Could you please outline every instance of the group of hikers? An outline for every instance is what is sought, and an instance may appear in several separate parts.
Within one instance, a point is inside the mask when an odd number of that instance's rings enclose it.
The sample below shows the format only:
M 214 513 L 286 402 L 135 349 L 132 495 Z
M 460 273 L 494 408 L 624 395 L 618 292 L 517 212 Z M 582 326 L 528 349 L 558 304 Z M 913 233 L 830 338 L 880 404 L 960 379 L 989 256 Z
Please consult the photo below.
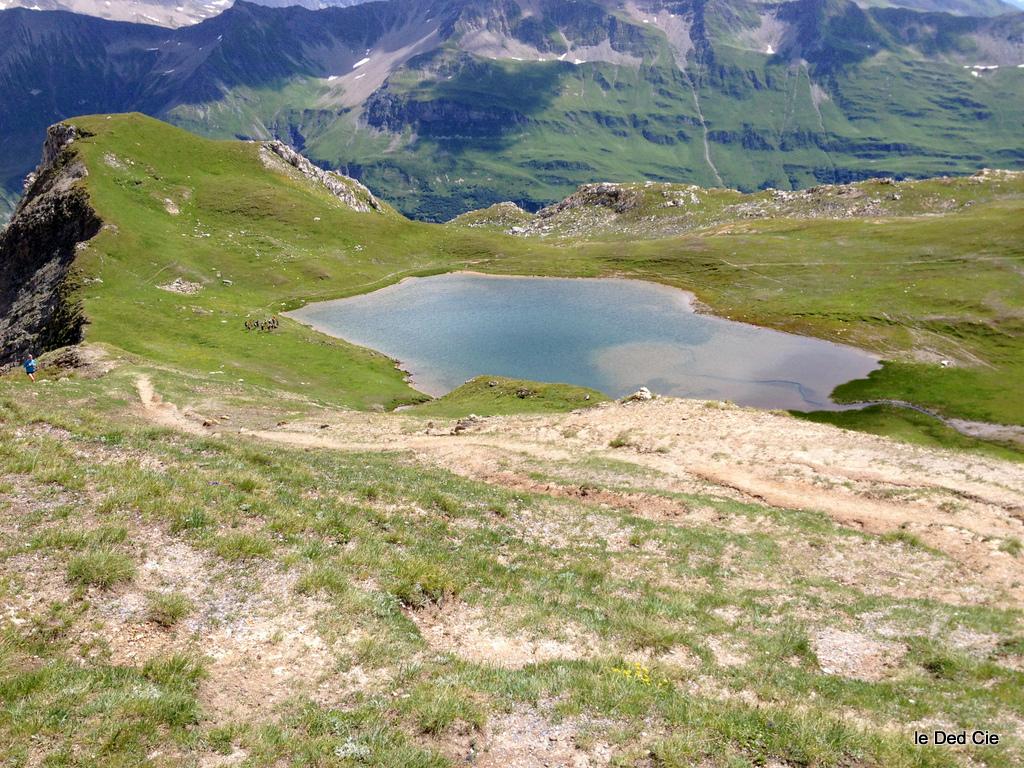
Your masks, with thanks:
M 245 329 L 249 331 L 255 330 L 264 331 L 271 331 L 276 329 L 280 326 L 276 316 L 272 316 L 267 320 L 245 320 Z

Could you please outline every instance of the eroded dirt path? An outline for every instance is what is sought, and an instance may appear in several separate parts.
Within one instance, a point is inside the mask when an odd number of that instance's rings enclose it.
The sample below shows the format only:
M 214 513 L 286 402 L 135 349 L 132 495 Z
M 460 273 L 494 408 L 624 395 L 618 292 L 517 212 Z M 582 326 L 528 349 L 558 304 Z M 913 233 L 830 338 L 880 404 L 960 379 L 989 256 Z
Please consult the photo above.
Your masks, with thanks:
M 480 420 L 458 435 L 452 434 L 453 421 L 403 415 L 338 411 L 317 422 L 294 423 L 272 428 L 231 428 L 234 433 L 295 447 L 352 451 L 397 451 L 410 453 L 418 460 L 490 484 L 577 498 L 583 502 L 621 507 L 640 517 L 669 520 L 679 515 L 678 505 L 664 494 L 689 493 L 763 504 L 774 508 L 822 511 L 840 524 L 875 534 L 905 531 L 950 556 L 981 581 L 1002 591 L 1010 603 L 1024 603 L 1024 561 L 1001 549 L 1012 539 L 1024 540 L 1024 466 L 985 457 L 917 447 L 878 437 L 794 419 L 788 415 L 709 402 L 663 398 L 644 403 L 610 403 L 569 414 L 495 417 Z M 144 376 L 137 383 L 145 415 L 156 423 L 196 434 L 219 434 L 224 428 L 162 401 Z M 613 485 L 630 484 L 626 490 L 592 490 L 588 486 L 614 475 Z
M 209 431 L 204 429 L 200 421 L 185 415 L 172 403 L 166 402 L 156 393 L 148 376 L 140 375 L 136 380 L 136 387 L 144 413 L 149 419 L 158 425 L 193 434 L 210 435 Z

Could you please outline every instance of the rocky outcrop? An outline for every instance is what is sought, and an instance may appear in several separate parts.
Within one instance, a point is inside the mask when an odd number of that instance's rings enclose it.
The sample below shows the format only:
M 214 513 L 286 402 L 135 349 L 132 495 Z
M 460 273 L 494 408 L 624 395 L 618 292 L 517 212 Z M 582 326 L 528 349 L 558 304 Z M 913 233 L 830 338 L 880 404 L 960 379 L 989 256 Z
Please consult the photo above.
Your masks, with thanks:
M 983 169 L 968 177 L 939 177 L 922 181 L 882 177 L 846 184 L 825 184 L 801 190 L 767 188 L 755 193 L 661 182 L 584 184 L 566 199 L 531 215 L 525 213 L 517 220 L 501 215 L 508 209 L 498 206 L 461 215 L 451 222 L 461 226 L 502 227 L 507 234 L 526 237 L 593 238 L 609 235 L 639 239 L 667 238 L 719 226 L 730 226 L 745 220 L 834 220 L 945 215 L 970 208 L 978 200 L 977 185 L 989 185 L 985 197 L 1011 195 L 1024 178 L 1024 171 Z
M 267 165 L 273 164 L 271 158 L 279 159 L 308 179 L 324 187 L 355 212 L 366 213 L 372 211 L 383 212 L 383 206 L 366 187 L 354 179 L 332 171 L 326 171 L 316 166 L 304 156 L 288 145 L 278 140 L 263 142 L 260 153 Z
M 638 390 L 624 398 L 623 398 L 621 402 L 645 402 L 655 399 L 653 393 L 645 386 L 641 386 Z
M 88 172 L 72 146 L 82 133 L 73 126 L 61 123 L 50 127 L 44 146 L 41 164 L 26 180 L 25 193 L 10 222 L 0 233 L 0 364 L 16 363 L 28 352 L 35 354 L 80 342 L 85 321 L 78 296 L 74 260 L 79 245 L 95 236 L 101 227 L 101 221 L 91 206 L 86 192 L 78 182 Z
M 506 229 L 529 223 L 534 218 L 533 214 L 525 210 L 515 203 L 510 201 L 493 204 L 487 208 L 466 213 L 452 219 L 448 223 L 456 225 L 478 228 L 483 227 L 498 227 Z
M 537 215 L 540 218 L 549 218 L 568 210 L 586 206 L 597 206 L 610 209 L 616 213 L 622 214 L 639 206 L 643 203 L 643 191 L 633 186 L 606 182 L 581 185 L 574 193 L 558 203 L 540 210 Z

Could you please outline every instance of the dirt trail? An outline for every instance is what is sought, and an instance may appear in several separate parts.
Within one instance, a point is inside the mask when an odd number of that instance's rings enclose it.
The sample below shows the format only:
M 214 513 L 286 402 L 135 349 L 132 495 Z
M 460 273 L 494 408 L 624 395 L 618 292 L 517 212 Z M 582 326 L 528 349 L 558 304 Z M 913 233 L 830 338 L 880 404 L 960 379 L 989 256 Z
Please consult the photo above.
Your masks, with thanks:
M 145 415 L 156 424 L 192 434 L 211 435 L 210 431 L 204 429 L 201 423 L 182 414 L 174 403 L 166 402 L 156 393 L 148 376 L 140 375 L 136 381 L 136 387 Z
M 1003 589 L 1011 602 L 1024 602 L 1024 560 L 1000 549 L 1011 539 L 1024 540 L 1024 466 L 985 457 L 917 447 L 878 437 L 794 419 L 788 415 L 707 402 L 660 398 L 649 403 L 607 404 L 569 414 L 484 418 L 459 435 L 451 434 L 452 422 L 399 414 L 374 414 L 340 411 L 317 423 L 296 423 L 273 429 L 231 429 L 235 433 L 295 447 L 352 451 L 399 451 L 473 479 L 508 487 L 577 498 L 584 503 L 616 506 L 652 519 L 674 519 L 680 514 L 675 503 L 654 492 L 684 492 L 758 503 L 778 508 L 815 510 L 828 514 L 838 523 L 876 534 L 905 530 L 950 556 L 990 585 Z M 144 376 L 137 383 L 145 414 L 156 423 L 195 434 L 220 434 L 224 428 L 162 401 Z M 610 485 L 634 485 L 630 492 L 587 491 L 582 482 L 601 473 Z M 537 473 L 551 475 L 552 482 L 538 483 Z

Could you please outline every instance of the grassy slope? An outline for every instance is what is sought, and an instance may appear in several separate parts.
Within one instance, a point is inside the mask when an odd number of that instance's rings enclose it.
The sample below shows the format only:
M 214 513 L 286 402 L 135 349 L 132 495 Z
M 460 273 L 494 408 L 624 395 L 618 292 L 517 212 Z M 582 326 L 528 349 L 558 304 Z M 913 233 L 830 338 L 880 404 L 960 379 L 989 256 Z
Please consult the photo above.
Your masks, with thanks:
M 692 289 L 719 313 L 765 325 L 858 344 L 905 362 L 919 349 L 971 363 L 951 368 L 904 362 L 850 388 L 850 396 L 910 399 L 954 416 L 1024 424 L 1024 408 L 1011 383 L 1024 381 L 1024 361 L 1020 354 L 1022 203 L 1021 181 L 985 184 L 937 181 L 903 186 L 902 217 L 887 219 L 750 219 L 726 206 L 749 199 L 728 191 L 709 193 L 701 209 L 716 213 L 715 223 L 679 237 L 623 243 L 612 237 L 591 241 L 512 238 L 490 231 L 414 223 L 392 214 L 356 214 L 340 208 L 331 197 L 285 175 L 267 172 L 260 164 L 255 145 L 203 140 L 142 116 L 83 118 L 76 122 L 98 135 L 79 143 L 91 170 L 87 183 L 107 228 L 82 254 L 85 272 L 104 281 L 84 286 L 90 340 L 105 341 L 156 362 L 358 407 L 418 400 L 385 358 L 329 339 L 288 321 L 274 334 L 247 333 L 242 326 L 246 317 L 264 317 L 308 299 L 331 298 L 368 290 L 407 275 L 468 266 L 490 272 L 577 275 L 626 274 Z M 178 277 L 206 284 L 196 297 L 169 293 L 156 287 Z M 909 214 L 948 197 L 958 199 L 959 212 L 941 216 Z M 164 198 L 175 200 L 181 215 L 167 214 Z M 631 214 L 640 224 L 650 211 L 643 208 Z M 119 168 L 104 161 L 105 154 L 118 158 Z
M 249 766 L 377 766 L 431 768 L 462 764 L 469 740 L 485 742 L 485 728 L 500 729 L 509 711 L 532 711 L 579 731 L 579 744 L 606 743 L 621 765 L 726 768 L 771 764 L 879 768 L 1011 767 L 1020 763 L 1022 744 L 1014 730 L 1023 712 L 1021 611 L 908 593 L 904 578 L 918 589 L 929 574 L 947 574 L 948 561 L 904 536 L 876 537 L 838 527 L 819 513 L 780 510 L 703 495 L 664 495 L 682 511 L 678 520 L 645 520 L 616 505 L 588 505 L 542 492 L 516 492 L 459 477 L 395 454 L 297 450 L 239 439 L 206 439 L 138 424 L 128 409 L 137 369 L 127 366 L 100 379 L 5 383 L 0 401 L 0 598 L 11 611 L 0 618 L 0 736 L 6 765 L 110 766 L 214 764 L 232 754 Z M 434 648 L 415 624 L 443 601 L 454 612 L 479 611 L 489 631 L 510 638 L 555 637 L 572 644 L 591 637 L 601 650 L 582 660 L 555 660 L 507 670 Z M 907 650 L 882 681 L 865 681 L 825 672 L 811 640 L 824 631 L 881 632 Z M 635 492 L 653 479 L 567 460 L 543 480 L 551 487 Z M 999 747 L 924 749 L 912 745 L 910 729 L 938 724 L 955 729 L 983 727 L 1004 736 Z M 217 705 L 225 686 L 240 706 L 268 705 L 232 715 Z M 991 639 L 991 645 L 967 651 L 957 637 Z M 280 695 L 293 679 L 309 683 L 301 695 Z M 308 642 L 293 659 L 297 627 Z M 325 657 L 329 664 L 310 673 L 303 665 Z M 242 649 L 246 659 L 219 656 L 224 649 Z M 274 682 L 246 681 L 254 669 Z M 185 377 L 188 387 L 203 387 L 202 377 Z
M 943 447 L 960 451 L 975 452 L 1010 461 L 1022 461 L 1024 453 L 1017 445 L 1001 445 L 994 442 L 966 436 L 930 416 L 909 409 L 883 405 L 875 405 L 856 411 L 824 411 L 808 413 L 793 413 L 795 417 L 821 423 L 826 423 L 843 428 L 891 437 L 904 442 L 931 447 Z
M 277 333 L 250 333 L 243 328 L 246 318 L 264 319 L 320 292 L 326 295 L 365 290 L 399 274 L 449 265 L 451 257 L 439 254 L 438 241 L 427 229 L 390 214 L 356 214 L 344 209 L 326 192 L 262 167 L 254 144 L 204 141 L 146 117 L 132 116 L 109 120 L 88 117 L 77 123 L 99 135 L 80 144 L 91 170 L 88 184 L 96 206 L 109 226 L 92 242 L 81 264 L 87 273 L 102 280 L 83 289 L 90 319 L 89 339 L 111 343 L 152 360 L 281 389 L 300 390 L 312 396 L 361 407 L 415 398 L 387 358 L 326 338 L 286 319 Z M 177 277 L 205 284 L 198 296 L 184 296 L 157 289 Z M 166 212 L 164 199 L 174 200 L 182 212 L 175 216 Z M 111 154 L 127 171 L 103 161 Z
M 598 391 L 566 384 L 532 382 L 493 376 L 484 376 L 475 378 L 438 399 L 417 406 L 409 412 L 419 415 L 447 417 L 456 417 L 474 414 L 481 416 L 502 414 L 562 412 L 595 404 L 609 399 Z

